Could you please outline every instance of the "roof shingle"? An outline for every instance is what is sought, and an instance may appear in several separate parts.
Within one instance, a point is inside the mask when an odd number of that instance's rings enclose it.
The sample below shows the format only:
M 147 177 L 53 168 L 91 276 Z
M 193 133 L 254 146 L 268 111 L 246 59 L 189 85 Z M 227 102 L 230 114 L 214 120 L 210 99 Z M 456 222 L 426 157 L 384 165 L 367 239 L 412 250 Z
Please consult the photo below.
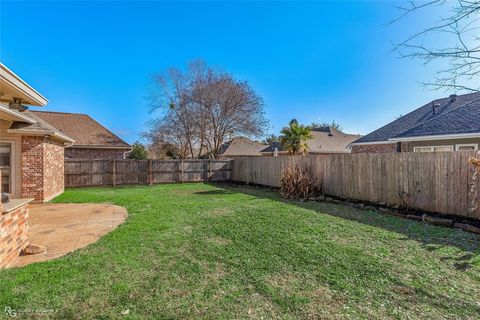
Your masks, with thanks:
M 363 143 L 387 141 L 393 138 L 454 134 L 480 132 L 478 124 L 480 121 L 480 92 L 456 96 L 452 96 L 445 98 L 432 101 L 417 109 L 376 130 L 369 134 L 362 137 L 353 143 Z
M 261 156 L 260 151 L 267 146 L 260 143 L 261 142 L 254 141 L 244 137 L 237 137 L 221 145 L 219 152 L 222 156 Z
M 26 111 L 52 126 L 58 129 L 59 131 L 75 140 L 73 147 L 77 146 L 81 146 L 127 148 L 131 147 L 127 143 L 89 116 L 85 114 L 39 111 Z

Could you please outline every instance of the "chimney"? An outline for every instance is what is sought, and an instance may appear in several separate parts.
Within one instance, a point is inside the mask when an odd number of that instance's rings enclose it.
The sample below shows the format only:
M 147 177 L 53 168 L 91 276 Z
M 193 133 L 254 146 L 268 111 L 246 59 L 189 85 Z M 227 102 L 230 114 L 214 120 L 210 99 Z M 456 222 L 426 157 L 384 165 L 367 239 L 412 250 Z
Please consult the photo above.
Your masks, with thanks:
M 436 100 L 432 101 L 432 112 L 434 116 L 436 113 L 436 108 L 440 106 L 440 104 L 435 102 L 435 101 Z
M 457 96 L 456 94 L 452 94 L 448 97 L 450 98 L 450 102 L 454 102 L 456 100 Z

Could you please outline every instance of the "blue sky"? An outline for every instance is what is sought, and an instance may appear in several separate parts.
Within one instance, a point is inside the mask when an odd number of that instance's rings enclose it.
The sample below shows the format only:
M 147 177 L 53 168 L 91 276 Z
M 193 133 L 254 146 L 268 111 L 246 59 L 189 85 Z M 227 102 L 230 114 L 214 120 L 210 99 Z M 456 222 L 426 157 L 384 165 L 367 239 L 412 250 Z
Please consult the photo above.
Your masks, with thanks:
M 400 41 L 420 28 L 433 17 L 438 18 L 441 13 L 438 8 L 423 15 L 417 15 L 393 25 L 387 23 L 399 13 L 392 2 L 175 2 L 57 2 L 15 2 L 1 1 L 0 6 L 0 60 L 48 98 L 50 103 L 43 110 L 88 113 L 130 143 L 135 142 L 149 117 L 146 96 L 153 75 L 171 66 L 184 67 L 189 61 L 200 59 L 233 73 L 237 78 L 248 81 L 265 100 L 267 117 L 270 121 L 270 132 L 277 133 L 292 117 L 306 123 L 336 120 L 346 132 L 365 134 L 433 99 L 450 94 L 440 91 L 426 91 L 418 82 L 431 80 L 435 70 L 416 61 L 400 59 L 391 51 L 393 42 Z

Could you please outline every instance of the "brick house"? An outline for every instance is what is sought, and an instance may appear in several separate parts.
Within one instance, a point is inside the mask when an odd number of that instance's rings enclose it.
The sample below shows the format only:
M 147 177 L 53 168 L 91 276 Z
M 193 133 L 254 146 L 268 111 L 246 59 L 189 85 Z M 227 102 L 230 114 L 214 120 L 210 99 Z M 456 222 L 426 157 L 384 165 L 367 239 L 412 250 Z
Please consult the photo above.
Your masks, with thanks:
M 61 132 L 72 138 L 74 142 L 65 147 L 65 160 L 92 160 L 107 159 L 116 160 L 125 159 L 127 154 L 131 149 L 130 145 L 128 144 L 105 127 L 86 114 L 38 111 L 31 111 L 34 115 L 56 128 Z
M 64 146 L 74 143 L 72 139 L 36 116 L 25 107 L 25 105 L 42 107 L 47 104 L 47 99 L 35 90 L 4 65 L 0 63 L 0 190 L 2 194 L 2 201 L 0 205 L 0 269 L 14 264 L 20 252 L 28 246 L 28 204 L 32 201 L 44 202 L 49 200 L 64 191 Z M 3 202 L 3 193 L 8 194 L 11 199 L 7 202 Z
M 448 97 L 432 101 L 427 104 L 355 141 L 351 145 L 352 153 L 375 153 L 398 152 L 436 152 L 447 151 L 478 150 L 480 146 L 480 92 L 461 95 L 452 95 Z
M 0 62 L 0 190 L 2 197 L 0 204 L 0 268 L 8 267 L 14 264 L 20 253 L 29 245 L 28 228 L 29 202 L 47 202 L 64 191 L 64 163 L 66 157 L 81 158 L 123 159 L 126 151 L 130 151 L 130 146 L 87 115 L 31 111 L 27 106 L 42 107 L 47 104 L 48 100 Z M 8 195 L 10 201 L 3 201 L 4 195 Z
M 64 191 L 64 147 L 74 143 L 73 139 L 37 116 L 24 106 L 45 106 L 48 100 L 44 97 L 2 64 L 0 64 L 0 165 L 2 176 L 2 191 L 9 194 L 12 199 L 32 199 L 38 202 L 48 201 Z

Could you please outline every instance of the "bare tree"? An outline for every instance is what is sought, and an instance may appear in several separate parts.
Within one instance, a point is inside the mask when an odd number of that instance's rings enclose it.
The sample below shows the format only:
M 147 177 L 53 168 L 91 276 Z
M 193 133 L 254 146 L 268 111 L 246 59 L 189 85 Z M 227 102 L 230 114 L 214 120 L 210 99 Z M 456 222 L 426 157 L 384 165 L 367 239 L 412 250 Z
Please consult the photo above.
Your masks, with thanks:
M 219 148 L 228 139 L 236 135 L 257 136 L 263 135 L 267 122 L 264 117 L 264 106 L 262 98 L 251 88 L 247 82 L 239 81 L 233 78 L 230 74 L 210 69 L 198 79 L 192 89 L 191 96 L 192 101 L 199 107 L 201 116 L 205 121 L 203 132 L 210 151 L 215 158 L 218 157 Z
M 192 156 L 190 145 L 183 131 L 175 129 L 176 125 L 180 126 L 178 119 L 175 117 L 175 113 L 172 112 L 160 118 L 151 120 L 147 124 L 147 130 L 143 134 L 146 139 L 150 141 L 150 145 L 156 146 L 160 146 L 164 144 L 169 144 L 175 146 L 179 158 L 184 159 Z
M 148 153 L 148 158 L 151 159 L 158 159 L 162 160 L 169 159 L 176 159 L 181 158 L 180 153 L 176 146 L 166 142 L 160 141 L 158 141 L 154 143 L 149 144 L 147 149 Z
M 313 130 L 324 127 L 330 127 L 336 129 L 340 131 L 342 130 L 342 126 L 334 120 L 331 123 L 327 122 L 319 123 L 313 122 L 308 126 Z
M 193 63 L 187 72 L 183 72 L 179 69 L 171 68 L 164 74 L 157 75 L 154 79 L 154 86 L 150 92 L 150 103 L 151 111 L 162 110 L 163 116 L 150 123 L 149 133 L 145 136 L 158 138 L 176 145 L 180 151 L 181 157 L 186 157 L 187 154 L 193 155 L 198 143 L 197 138 L 197 121 L 195 105 L 191 103 L 189 95 L 194 76 Z
M 151 122 L 145 135 L 152 141 L 156 139 L 176 145 L 181 152 L 182 157 L 189 155 L 195 157 L 208 154 L 216 158 L 220 147 L 229 137 L 235 135 L 258 136 L 262 135 L 266 126 L 266 121 L 264 117 L 263 100 L 247 83 L 234 79 L 231 74 L 211 68 L 200 62 L 195 62 L 190 64 L 186 71 L 171 69 L 165 74 L 157 76 L 150 96 L 151 110 L 161 110 L 163 116 Z
M 421 59 L 426 65 L 436 60 L 445 66 L 438 69 L 434 80 L 423 85 L 436 89 L 446 89 L 480 91 L 480 0 L 459 0 L 455 1 L 439 0 L 429 0 L 425 2 L 418 2 L 410 1 L 404 6 L 398 7 L 401 12 L 400 16 L 393 20 L 392 24 L 404 20 L 415 13 L 435 7 L 445 8 L 449 13 L 447 17 L 443 17 L 437 22 L 414 34 L 394 46 L 400 57 Z M 438 35 L 442 36 L 441 43 L 434 38 Z

